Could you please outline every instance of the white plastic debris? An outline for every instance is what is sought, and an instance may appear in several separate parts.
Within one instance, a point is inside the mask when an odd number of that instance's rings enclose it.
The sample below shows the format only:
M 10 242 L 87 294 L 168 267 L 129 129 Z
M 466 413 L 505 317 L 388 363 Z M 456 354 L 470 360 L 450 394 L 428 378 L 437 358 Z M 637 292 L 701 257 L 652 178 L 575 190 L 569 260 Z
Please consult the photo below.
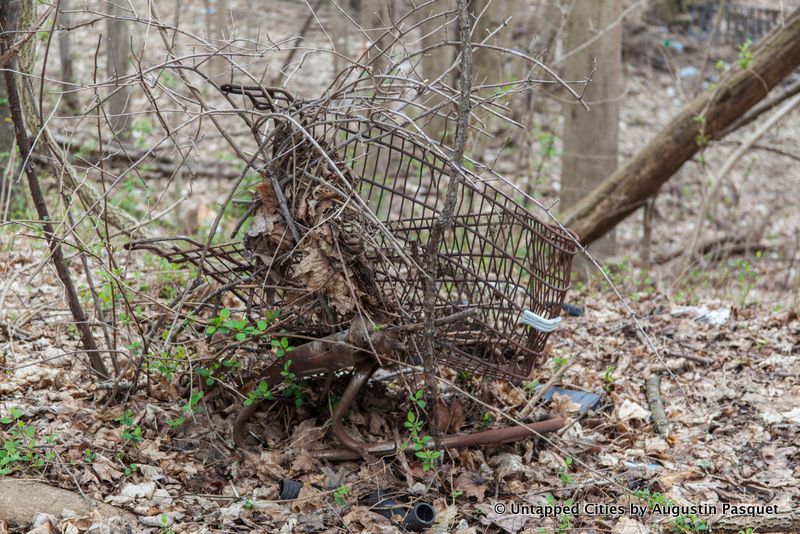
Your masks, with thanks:
M 696 321 L 710 324 L 716 326 L 722 325 L 730 319 L 731 313 L 731 308 L 721 308 L 713 310 L 704 305 L 698 306 L 680 306 L 674 307 L 671 311 L 671 315 L 676 316 L 681 316 L 690 315 Z

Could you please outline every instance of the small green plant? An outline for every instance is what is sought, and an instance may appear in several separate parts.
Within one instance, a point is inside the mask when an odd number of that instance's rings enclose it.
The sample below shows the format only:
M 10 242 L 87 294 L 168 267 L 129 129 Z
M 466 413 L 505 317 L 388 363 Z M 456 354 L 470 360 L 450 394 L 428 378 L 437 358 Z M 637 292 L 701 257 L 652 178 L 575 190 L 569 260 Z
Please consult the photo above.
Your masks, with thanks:
M 748 38 L 739 48 L 739 64 L 742 69 L 748 69 L 752 60 L 753 55 L 751 49 L 753 44 L 752 39 Z
M 303 383 L 298 383 L 297 378 L 295 373 L 291 371 L 292 360 L 287 359 L 280 374 L 283 378 L 283 382 L 285 387 L 284 391 L 284 395 L 288 397 L 294 397 L 295 406 L 300 407 L 303 403 Z
M 416 436 L 422 429 L 425 423 L 418 418 L 415 412 L 409 411 L 407 414 L 406 420 L 404 423 L 405 428 L 408 430 L 412 437 Z
M 703 147 L 707 146 L 711 139 L 711 136 L 706 134 L 698 133 L 695 137 L 695 142 L 697 146 L 702 148 Z
M 130 464 L 125 466 L 124 471 L 124 475 L 126 478 L 130 478 L 138 469 L 139 468 L 137 464 L 136 463 L 132 463 Z
M 135 425 L 135 427 L 123 429 L 121 436 L 123 440 L 127 441 L 131 443 L 138 443 L 143 440 L 142 431 L 141 427 Z
M 573 478 L 569 471 L 573 463 L 573 459 L 568 456 L 564 458 L 564 464 L 558 470 L 559 474 L 559 478 L 564 486 L 568 486 L 572 481 Z
M 442 452 L 437 450 L 427 450 L 433 439 L 431 436 L 421 434 L 424 424 L 415 411 L 408 411 L 404 425 L 409 432 L 409 442 L 405 443 L 406 448 L 410 444 L 413 448 L 415 452 L 415 456 L 422 461 L 423 471 L 429 471 L 434 467 L 436 460 L 442 457 Z M 409 397 L 415 402 L 415 407 L 424 408 L 426 402 L 420 398 L 422 392 L 419 391 Z
M 252 510 L 253 508 L 253 504 L 252 500 L 248 497 L 246 497 L 243 506 L 244 509 L 248 510 Z
M 186 348 L 182 345 L 178 345 L 170 352 L 163 352 L 160 357 L 151 357 L 148 361 L 147 368 L 156 372 L 163 376 L 165 380 L 170 381 L 172 380 L 176 371 L 187 362 L 187 355 Z M 141 343 L 137 341 L 136 343 Z
M 23 412 L 19 408 L 11 407 L 8 416 L 0 417 L 0 425 L 11 425 L 0 449 L 0 476 L 4 476 L 16 471 L 20 471 L 28 467 L 39 468 L 44 467 L 45 463 L 55 457 L 55 453 L 51 449 L 47 450 L 43 457 L 39 452 L 39 445 L 35 437 L 35 428 L 25 423 L 22 419 Z
M 672 502 L 670 499 L 660 492 L 653 492 L 649 489 L 635 490 L 634 495 L 647 503 L 649 508 L 652 509 L 656 505 L 663 507 L 669 506 Z
M 212 362 L 208 368 L 204 367 L 198 368 L 196 371 L 204 380 L 206 384 L 210 386 L 215 384 L 219 379 L 218 372 L 220 369 L 229 370 L 234 370 L 238 369 L 242 366 L 238 361 L 231 359 L 222 359 L 224 360 Z
M 134 413 L 130 408 L 114 420 L 122 425 L 122 430 L 120 435 L 123 440 L 130 444 L 140 443 L 143 439 L 143 433 L 142 428 L 134 424 Z
M 170 428 L 174 429 L 184 424 L 188 415 L 196 414 L 200 412 L 199 403 L 204 395 L 204 391 L 196 391 L 191 395 L 189 399 L 182 408 L 182 413 L 184 414 L 173 420 L 167 420 L 167 424 Z
M 537 379 L 531 381 L 527 381 L 523 384 L 524 390 L 531 394 L 534 394 L 539 387 L 541 382 Z
M 341 485 L 335 489 L 333 493 L 333 497 L 335 502 L 338 506 L 345 506 L 347 502 L 346 499 L 349 494 L 349 491 L 347 487 L 343 485 Z
M 557 356 L 553 358 L 553 371 L 557 371 L 563 367 L 568 363 L 568 358 L 566 357 Z
M 683 514 L 667 522 L 672 532 L 686 533 L 689 532 L 704 532 L 708 531 L 708 527 L 707 522 L 699 518 L 694 514 Z
M 423 471 L 427 472 L 432 469 L 436 462 L 442 455 L 442 451 L 436 450 L 423 450 L 415 452 L 415 455 L 422 460 L 423 464 L 422 463 Z
M 463 370 L 458 372 L 458 381 L 462 384 L 468 384 L 470 381 L 473 375 L 469 371 Z
M 243 403 L 246 407 L 256 402 L 263 400 L 272 400 L 272 394 L 266 381 L 262 380 L 255 389 L 249 392 L 247 397 Z
M 572 531 L 572 527 L 573 517 L 571 513 L 565 513 L 559 516 L 559 524 L 557 530 L 558 533 L 567 533 Z M 574 502 L 572 498 L 565 500 L 564 504 L 567 508 L 571 508 L 573 506 Z
M 147 148 L 148 142 L 148 137 L 153 131 L 153 125 L 152 121 L 143 117 L 134 121 L 131 126 L 131 130 L 135 139 L 135 143 L 138 148 Z
M 290 346 L 288 339 L 285 336 L 280 339 L 273 339 L 271 342 L 272 347 L 275 349 L 275 353 L 277 357 L 282 357 L 288 352 L 294 351 L 296 347 Z
M 609 393 L 611 389 L 614 384 L 616 379 L 614 375 L 615 370 L 615 366 L 607 366 L 604 375 L 603 379 L 604 383 L 604 390 Z
M 491 424 L 493 423 L 494 419 L 492 412 L 489 411 L 483 412 L 482 417 L 482 424 L 487 427 L 492 425 Z
M 413 404 L 417 406 L 420 409 L 426 409 L 426 402 L 423 398 L 424 392 L 421 390 L 419 390 L 409 396 L 409 397 Z
M 231 318 L 231 310 L 227 308 L 223 308 L 216 317 L 210 319 L 206 328 L 206 335 L 212 335 L 218 333 L 225 335 L 232 334 L 237 341 L 245 341 L 249 338 L 262 336 L 272 321 L 264 319 L 258 320 L 255 325 L 250 325 L 246 319 L 235 319 Z
M 205 331 L 208 336 L 217 334 L 226 336 L 231 335 L 237 342 L 244 342 L 248 340 L 261 341 L 269 341 L 277 358 L 282 358 L 296 349 L 285 336 L 270 340 L 266 330 L 277 320 L 280 314 L 280 310 L 274 310 L 267 313 L 263 319 L 259 319 L 253 324 L 245 318 L 233 319 L 231 309 L 223 308 L 216 316 L 209 319 Z M 280 373 L 283 379 L 284 395 L 293 398 L 296 405 L 302 407 L 304 381 L 298 381 L 296 375 L 291 369 L 292 361 L 287 359 L 284 363 Z M 200 376 L 204 378 L 207 385 L 213 385 L 219 378 L 217 372 L 221 369 L 236 369 L 241 366 L 236 360 L 225 359 L 220 362 L 214 362 L 207 368 L 201 368 L 197 371 Z M 256 388 L 249 392 L 244 402 L 245 407 L 255 402 L 271 399 L 272 394 L 267 383 L 262 380 Z
M 759 274 L 756 266 L 747 259 L 737 258 L 733 263 L 731 269 L 736 276 L 736 284 L 738 291 L 738 302 L 740 306 L 744 306 L 747 302 L 748 297 L 753 288 L 757 284 Z M 756 251 L 756 259 L 760 259 L 762 255 L 762 251 Z
M 708 531 L 708 526 L 706 522 L 693 514 L 682 514 L 669 521 L 668 524 L 670 531 L 683 533 L 690 532 L 704 532 Z M 653 492 L 649 489 L 642 489 L 634 492 L 634 495 L 646 502 L 651 511 L 657 506 L 664 508 L 676 505 L 670 498 L 659 492 Z
M 542 159 L 545 160 L 551 159 L 557 156 L 558 152 L 555 147 L 556 138 L 552 133 L 542 132 L 536 135 L 536 140 L 539 145 L 539 149 Z
M 88 448 L 84 450 L 84 462 L 88 464 L 92 464 L 95 461 L 96 457 L 96 453 L 90 449 Z

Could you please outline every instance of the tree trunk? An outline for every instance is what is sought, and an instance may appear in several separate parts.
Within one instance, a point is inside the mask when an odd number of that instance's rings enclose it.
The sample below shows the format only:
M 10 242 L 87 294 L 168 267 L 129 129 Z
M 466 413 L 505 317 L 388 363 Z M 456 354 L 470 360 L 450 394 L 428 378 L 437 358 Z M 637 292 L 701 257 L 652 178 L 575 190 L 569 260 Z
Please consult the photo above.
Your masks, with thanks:
M 768 94 L 770 90 L 800 65 L 800 8 L 788 16 L 784 25 L 775 29 L 759 44 L 746 68 L 736 65 L 722 77 L 716 89 L 700 95 L 689 103 L 650 143 L 643 148 L 626 164 L 606 179 L 589 194 L 562 215 L 562 223 L 577 233 L 583 243 L 591 243 L 606 234 L 617 224 L 645 203 L 683 164 L 694 156 L 706 142 L 718 138 L 734 122 Z
M 61 28 L 58 34 L 59 56 L 61 71 L 61 78 L 63 91 L 62 104 L 64 111 L 71 114 L 77 112 L 79 108 L 79 103 L 76 91 L 73 64 L 71 50 L 71 33 L 63 28 L 69 28 L 71 21 L 71 16 L 69 12 L 71 0 L 61 0 L 59 6 L 58 21 Z
M 679 0 L 656 0 L 652 5 L 651 9 L 653 14 L 664 24 L 671 24 L 681 12 L 682 8 L 682 2 Z
M 564 125 L 564 134 L 561 179 L 561 211 L 571 208 L 597 185 L 613 174 L 617 167 L 619 130 L 619 98 L 622 88 L 622 27 L 618 24 L 606 32 L 590 46 L 586 47 L 567 57 L 564 67 L 564 77 L 569 80 L 581 80 L 597 69 L 584 94 L 584 99 L 591 109 L 587 112 L 579 103 L 569 101 L 563 105 Z M 575 2 L 567 20 L 564 42 L 565 53 L 578 49 L 618 18 L 622 8 L 622 0 L 611 0 L 602 2 Z M 594 245 L 592 251 L 603 259 L 615 253 L 614 233 L 610 233 Z
M 360 7 L 361 25 L 369 41 L 367 45 L 367 57 L 365 63 L 371 66 L 372 74 L 384 74 L 390 63 L 390 47 L 393 40 L 391 34 L 386 33 L 387 29 L 391 27 L 391 17 L 393 13 L 393 0 L 362 0 Z
M 512 0 L 473 0 L 470 4 L 471 19 L 475 22 L 471 40 L 479 43 L 484 42 L 497 46 L 510 46 L 510 28 L 506 28 L 496 31 L 504 22 L 507 9 Z M 504 67 L 505 56 L 495 50 L 477 48 L 473 53 L 474 82 L 479 96 L 484 97 L 491 97 L 499 88 L 495 87 L 477 88 L 482 85 L 501 84 L 506 78 Z M 474 136 L 471 143 L 471 157 L 479 161 L 483 160 L 484 151 L 489 140 L 485 135 L 480 134 Z M 489 132 L 493 132 L 498 126 L 499 119 L 477 107 L 475 111 L 478 118 Z
M 473 42 L 482 42 L 503 23 L 505 16 L 505 4 L 495 0 L 476 0 L 472 0 L 470 7 L 471 16 L 474 21 Z M 483 48 L 479 48 L 474 51 L 474 79 L 476 87 L 483 85 L 500 83 L 504 78 L 504 57 L 496 51 Z M 509 29 L 503 29 L 493 35 L 486 43 L 491 45 L 502 46 L 508 44 L 509 39 L 503 39 L 510 33 Z M 478 92 L 483 95 L 490 95 L 495 92 L 494 88 L 487 88 Z
M 227 23 L 229 19 L 228 11 L 227 0 L 215 0 L 214 5 L 213 15 L 209 14 L 209 21 L 211 42 L 215 44 L 217 49 L 221 48 L 228 37 L 228 30 Z M 225 74 L 228 69 L 228 61 L 222 55 L 218 55 L 211 58 L 209 62 L 210 68 L 210 74 L 214 77 L 220 77 Z M 224 54 L 226 50 L 221 50 L 220 54 Z M 210 7 L 208 0 L 205 6 Z M 224 83 L 222 80 L 217 83 Z
M 123 79 L 129 71 L 131 56 L 131 36 L 128 22 L 120 19 L 127 14 L 121 0 L 114 0 L 108 5 L 109 13 L 107 20 L 106 63 L 106 70 L 111 82 L 111 93 L 108 99 L 105 111 L 112 131 L 115 136 L 127 137 L 125 130 L 128 122 L 128 117 L 126 110 L 130 93 L 130 88 Z
M 333 3 L 328 8 L 331 14 L 332 24 L 330 30 L 336 53 L 334 56 L 334 66 L 335 74 L 339 73 L 350 65 L 349 57 L 350 49 L 350 22 L 339 10 Z M 342 2 L 338 7 L 347 12 L 348 2 Z
M 12 153 L 14 149 L 14 138 L 15 134 L 9 110 L 8 95 L 4 84 L 0 79 L 0 222 L 5 222 L 9 206 L 12 201 L 15 172 L 6 172 L 6 166 L 13 162 Z M 17 6 L 15 2 L 8 5 L 9 15 L 9 27 L 0 28 L 1 32 L 12 31 L 16 26 L 16 16 Z M 9 68 L 6 64 L 1 68 Z
M 449 6 L 448 0 L 437 0 L 420 12 L 423 22 L 421 29 L 423 36 L 421 43 L 422 48 L 432 46 L 447 39 L 446 17 L 438 17 L 431 20 L 426 20 L 431 16 L 446 11 Z M 453 63 L 453 49 L 448 46 L 433 49 L 424 56 L 421 61 L 421 70 L 423 78 L 432 81 L 436 79 Z M 444 116 L 451 110 L 449 105 L 439 110 L 442 115 L 430 116 L 423 121 L 427 135 L 435 140 L 444 142 L 448 135 L 448 125 L 452 130 L 455 126 L 454 119 L 449 125 Z M 423 96 L 426 107 L 434 107 L 442 102 L 442 97 L 432 94 Z

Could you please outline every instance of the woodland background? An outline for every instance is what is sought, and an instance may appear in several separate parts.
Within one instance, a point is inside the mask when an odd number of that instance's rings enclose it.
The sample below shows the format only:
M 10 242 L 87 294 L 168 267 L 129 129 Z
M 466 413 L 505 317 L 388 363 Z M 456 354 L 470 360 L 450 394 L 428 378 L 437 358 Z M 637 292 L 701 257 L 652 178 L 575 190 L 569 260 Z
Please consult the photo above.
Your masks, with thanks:
M 530 383 L 517 385 L 475 378 L 462 384 L 467 396 L 445 389 L 447 426 L 464 431 L 501 426 L 538 399 L 536 384 L 554 383 L 602 395 L 602 407 L 580 419 L 567 399 L 551 403 L 550 410 L 574 417 L 572 424 L 550 440 L 446 454 L 433 468 L 402 454 L 379 468 L 357 462 L 322 464 L 303 451 L 330 442 L 325 419 L 315 407 L 321 383 L 304 384 L 306 403 L 258 414 L 264 447 L 254 452 L 232 448 L 230 427 L 245 394 L 222 403 L 186 395 L 187 378 L 211 367 L 197 346 L 142 349 L 145 326 L 164 314 L 197 272 L 123 245 L 135 237 L 187 235 L 202 242 L 226 239 L 245 212 L 258 176 L 237 182 L 253 143 L 214 87 L 249 74 L 259 84 L 281 86 L 302 98 L 319 97 L 352 61 L 374 61 L 372 45 L 411 21 L 455 8 L 448 0 L 417 2 L 417 12 L 406 21 L 412 2 L 323 0 L 21 1 L 4 5 L 2 71 L 18 84 L 31 152 L 19 149 L 7 87 L 0 89 L 0 430 L 0 531 L 110 532 L 127 522 L 149 532 L 398 532 L 401 528 L 358 503 L 376 487 L 434 504 L 437 532 L 594 532 L 799 531 L 800 430 L 800 129 L 798 119 L 800 17 L 796 0 L 703 2 L 659 0 L 471 0 L 472 40 L 497 47 L 475 50 L 474 79 L 486 94 L 502 97 L 502 118 L 478 111 L 465 151 L 477 170 L 502 173 L 529 195 L 580 236 L 596 261 L 581 257 L 568 299 L 585 313 L 568 319 L 549 345 L 548 359 Z M 562 515 L 552 518 L 496 514 L 494 505 L 510 503 L 775 503 L 782 512 L 768 517 Z M 348 422 L 366 436 L 386 436 L 400 429 L 422 379 L 412 374 L 399 384 L 390 377 L 370 390 Z M 437 21 L 392 42 L 393 49 L 417 49 L 452 39 L 454 27 Z M 456 59 L 456 47 L 443 45 L 400 74 L 431 81 Z M 653 422 L 644 385 L 657 376 L 669 426 L 663 433 Z M 736 78 L 763 80 L 721 105 L 703 99 Z M 28 165 L 35 168 L 53 227 L 46 229 L 25 178 Z M 284 477 L 305 481 L 300 500 L 279 502 L 276 482 Z M 551 78 L 508 50 L 538 59 L 581 95 L 579 101 Z M 59 256 L 69 270 L 76 296 L 73 303 L 54 262 Z M 448 141 L 453 125 L 435 118 L 424 129 Z M 86 324 L 101 349 L 86 357 Z M 628 181 L 631 187 L 602 190 L 610 177 Z M 117 508 L 91 511 L 84 496 Z M 75 301 L 85 310 L 85 322 L 75 322 Z M 49 236 L 57 236 L 62 252 L 49 248 Z M 21 491 L 19 479 L 39 481 Z M 669 129 L 682 116 L 685 129 Z

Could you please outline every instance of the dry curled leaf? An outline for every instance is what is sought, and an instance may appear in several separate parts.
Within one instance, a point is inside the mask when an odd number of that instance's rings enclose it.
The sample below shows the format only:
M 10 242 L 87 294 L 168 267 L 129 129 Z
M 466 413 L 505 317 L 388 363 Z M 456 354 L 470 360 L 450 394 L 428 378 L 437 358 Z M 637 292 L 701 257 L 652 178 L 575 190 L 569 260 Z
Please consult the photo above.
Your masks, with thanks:
M 462 492 L 465 496 L 475 498 L 480 502 L 484 500 L 487 489 L 487 482 L 480 474 L 469 472 L 464 472 L 455 480 L 454 485 L 455 490 Z

